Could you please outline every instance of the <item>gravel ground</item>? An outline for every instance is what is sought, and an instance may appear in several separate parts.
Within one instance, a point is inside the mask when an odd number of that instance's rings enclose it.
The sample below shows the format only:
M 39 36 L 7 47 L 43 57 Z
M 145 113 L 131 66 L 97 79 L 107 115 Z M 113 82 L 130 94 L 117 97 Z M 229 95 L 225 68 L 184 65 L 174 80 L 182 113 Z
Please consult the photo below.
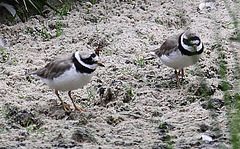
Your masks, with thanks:
M 0 24 L 0 36 L 5 40 L 5 48 L 1 51 L 0 84 L 0 148 L 15 148 L 101 148 L 106 149 L 115 148 L 150 148 L 154 149 L 177 148 L 199 148 L 203 149 L 220 148 L 231 148 L 230 137 L 226 109 L 224 102 L 218 61 L 219 55 L 218 48 L 222 49 L 221 55 L 226 62 L 227 70 L 227 78 L 230 88 L 230 94 L 237 90 L 234 75 L 234 67 L 239 60 L 236 56 L 240 45 L 228 39 L 234 35 L 235 31 L 229 23 L 233 22 L 223 1 L 217 1 L 214 9 L 208 8 L 199 9 L 199 5 L 204 1 L 196 0 L 192 1 L 172 0 L 126 1 L 106 0 L 99 1 L 94 5 L 88 2 L 75 2 L 68 15 L 62 17 L 49 10 L 47 19 L 40 16 L 34 16 L 24 23 L 18 23 L 12 26 Z M 42 67 L 56 57 L 69 55 L 78 50 L 88 50 L 93 51 L 97 48 L 101 48 L 100 58 L 105 67 L 97 68 L 91 82 L 82 89 L 73 91 L 73 96 L 76 100 L 77 105 L 84 108 L 87 112 L 64 112 L 53 90 L 49 89 L 42 81 L 36 78 L 26 78 L 26 73 Z M 174 74 L 174 70 L 164 65 L 154 56 L 148 53 L 160 46 L 168 37 L 183 32 L 186 28 L 200 35 L 205 47 L 204 53 L 196 65 L 185 68 L 186 76 L 181 80 L 182 88 L 178 88 Z M 61 92 L 64 101 L 73 107 L 71 102 L 66 92 Z M 228 4 L 232 11 L 237 10 L 232 0 L 228 0 Z M 61 28 L 63 32 L 60 36 L 56 37 L 56 31 L 60 30 L 57 22 L 61 22 Z M 203 135 L 209 136 L 212 140 L 202 140 Z M 51 39 L 48 34 L 52 35 Z

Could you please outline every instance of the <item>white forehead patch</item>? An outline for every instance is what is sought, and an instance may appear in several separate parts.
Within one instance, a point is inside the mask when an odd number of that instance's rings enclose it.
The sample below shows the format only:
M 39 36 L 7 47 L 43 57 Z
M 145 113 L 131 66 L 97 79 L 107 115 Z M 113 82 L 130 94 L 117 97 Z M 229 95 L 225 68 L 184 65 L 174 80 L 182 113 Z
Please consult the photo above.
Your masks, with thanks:
M 81 58 L 83 59 L 87 59 L 87 58 L 91 57 L 92 54 L 95 54 L 96 56 L 91 58 L 94 59 L 92 60 L 97 62 L 99 59 L 98 55 L 97 54 L 85 51 L 81 52 L 78 51 L 78 53 L 79 53 Z
M 80 57 L 84 59 L 89 58 L 92 53 L 85 51 L 80 51 L 82 52 L 78 51 L 78 53 L 80 56 Z
M 190 40 L 191 44 L 193 44 L 198 45 L 200 41 L 198 40 L 191 40 L 191 42 Z

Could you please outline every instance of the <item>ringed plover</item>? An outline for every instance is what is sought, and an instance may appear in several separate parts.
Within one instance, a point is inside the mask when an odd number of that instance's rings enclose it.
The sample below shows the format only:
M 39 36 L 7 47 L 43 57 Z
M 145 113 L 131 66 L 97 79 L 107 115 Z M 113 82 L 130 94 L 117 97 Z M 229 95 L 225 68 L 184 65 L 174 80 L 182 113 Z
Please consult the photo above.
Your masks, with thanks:
M 94 72 L 98 66 L 103 66 L 104 68 L 104 65 L 99 62 L 99 51 L 96 51 L 93 53 L 85 51 L 76 51 L 72 56 L 65 59 L 60 58 L 56 59 L 49 63 L 44 67 L 31 73 L 30 74 L 38 77 L 52 89 L 55 89 L 55 93 L 61 102 L 65 111 L 70 110 L 71 110 L 69 106 L 63 102 L 58 93 L 58 91 L 68 91 L 68 95 L 70 98 L 75 108 L 75 110 L 81 111 L 85 111 L 85 110 L 81 108 L 76 106 L 72 97 L 71 96 L 71 91 L 76 89 L 81 88 L 89 82 L 90 82 Z
M 163 64 L 175 69 L 175 76 L 177 80 L 179 87 L 181 87 L 180 84 L 178 76 L 180 73 L 180 69 L 182 73 L 182 77 L 184 76 L 184 72 L 183 68 L 194 64 L 198 61 L 203 51 L 204 47 L 202 42 L 199 37 L 196 34 L 189 31 L 187 31 L 177 35 L 173 36 L 169 38 L 162 44 L 160 48 L 156 49 L 151 53 L 153 53 L 159 57 Z M 179 70 L 179 72 L 176 71 Z

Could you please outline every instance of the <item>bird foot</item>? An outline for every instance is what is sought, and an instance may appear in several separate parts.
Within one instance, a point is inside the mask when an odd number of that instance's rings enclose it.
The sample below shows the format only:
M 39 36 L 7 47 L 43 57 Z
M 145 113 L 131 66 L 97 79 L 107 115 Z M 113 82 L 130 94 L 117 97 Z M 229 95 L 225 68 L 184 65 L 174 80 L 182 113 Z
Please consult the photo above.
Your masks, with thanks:
M 63 109 L 66 111 L 71 111 L 70 105 L 68 104 L 63 103 Z
M 75 106 L 75 110 L 73 111 L 77 110 L 81 112 L 82 111 L 87 111 L 79 107 Z

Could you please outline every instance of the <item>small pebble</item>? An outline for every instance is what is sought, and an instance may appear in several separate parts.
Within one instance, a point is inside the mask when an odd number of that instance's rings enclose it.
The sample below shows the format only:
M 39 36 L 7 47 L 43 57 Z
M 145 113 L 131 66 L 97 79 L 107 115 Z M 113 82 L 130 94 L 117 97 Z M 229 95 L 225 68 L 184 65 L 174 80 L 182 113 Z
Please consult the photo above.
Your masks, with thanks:
M 203 134 L 202 137 L 202 141 L 209 141 L 209 142 L 213 141 L 212 137 L 211 137 L 207 135 Z

